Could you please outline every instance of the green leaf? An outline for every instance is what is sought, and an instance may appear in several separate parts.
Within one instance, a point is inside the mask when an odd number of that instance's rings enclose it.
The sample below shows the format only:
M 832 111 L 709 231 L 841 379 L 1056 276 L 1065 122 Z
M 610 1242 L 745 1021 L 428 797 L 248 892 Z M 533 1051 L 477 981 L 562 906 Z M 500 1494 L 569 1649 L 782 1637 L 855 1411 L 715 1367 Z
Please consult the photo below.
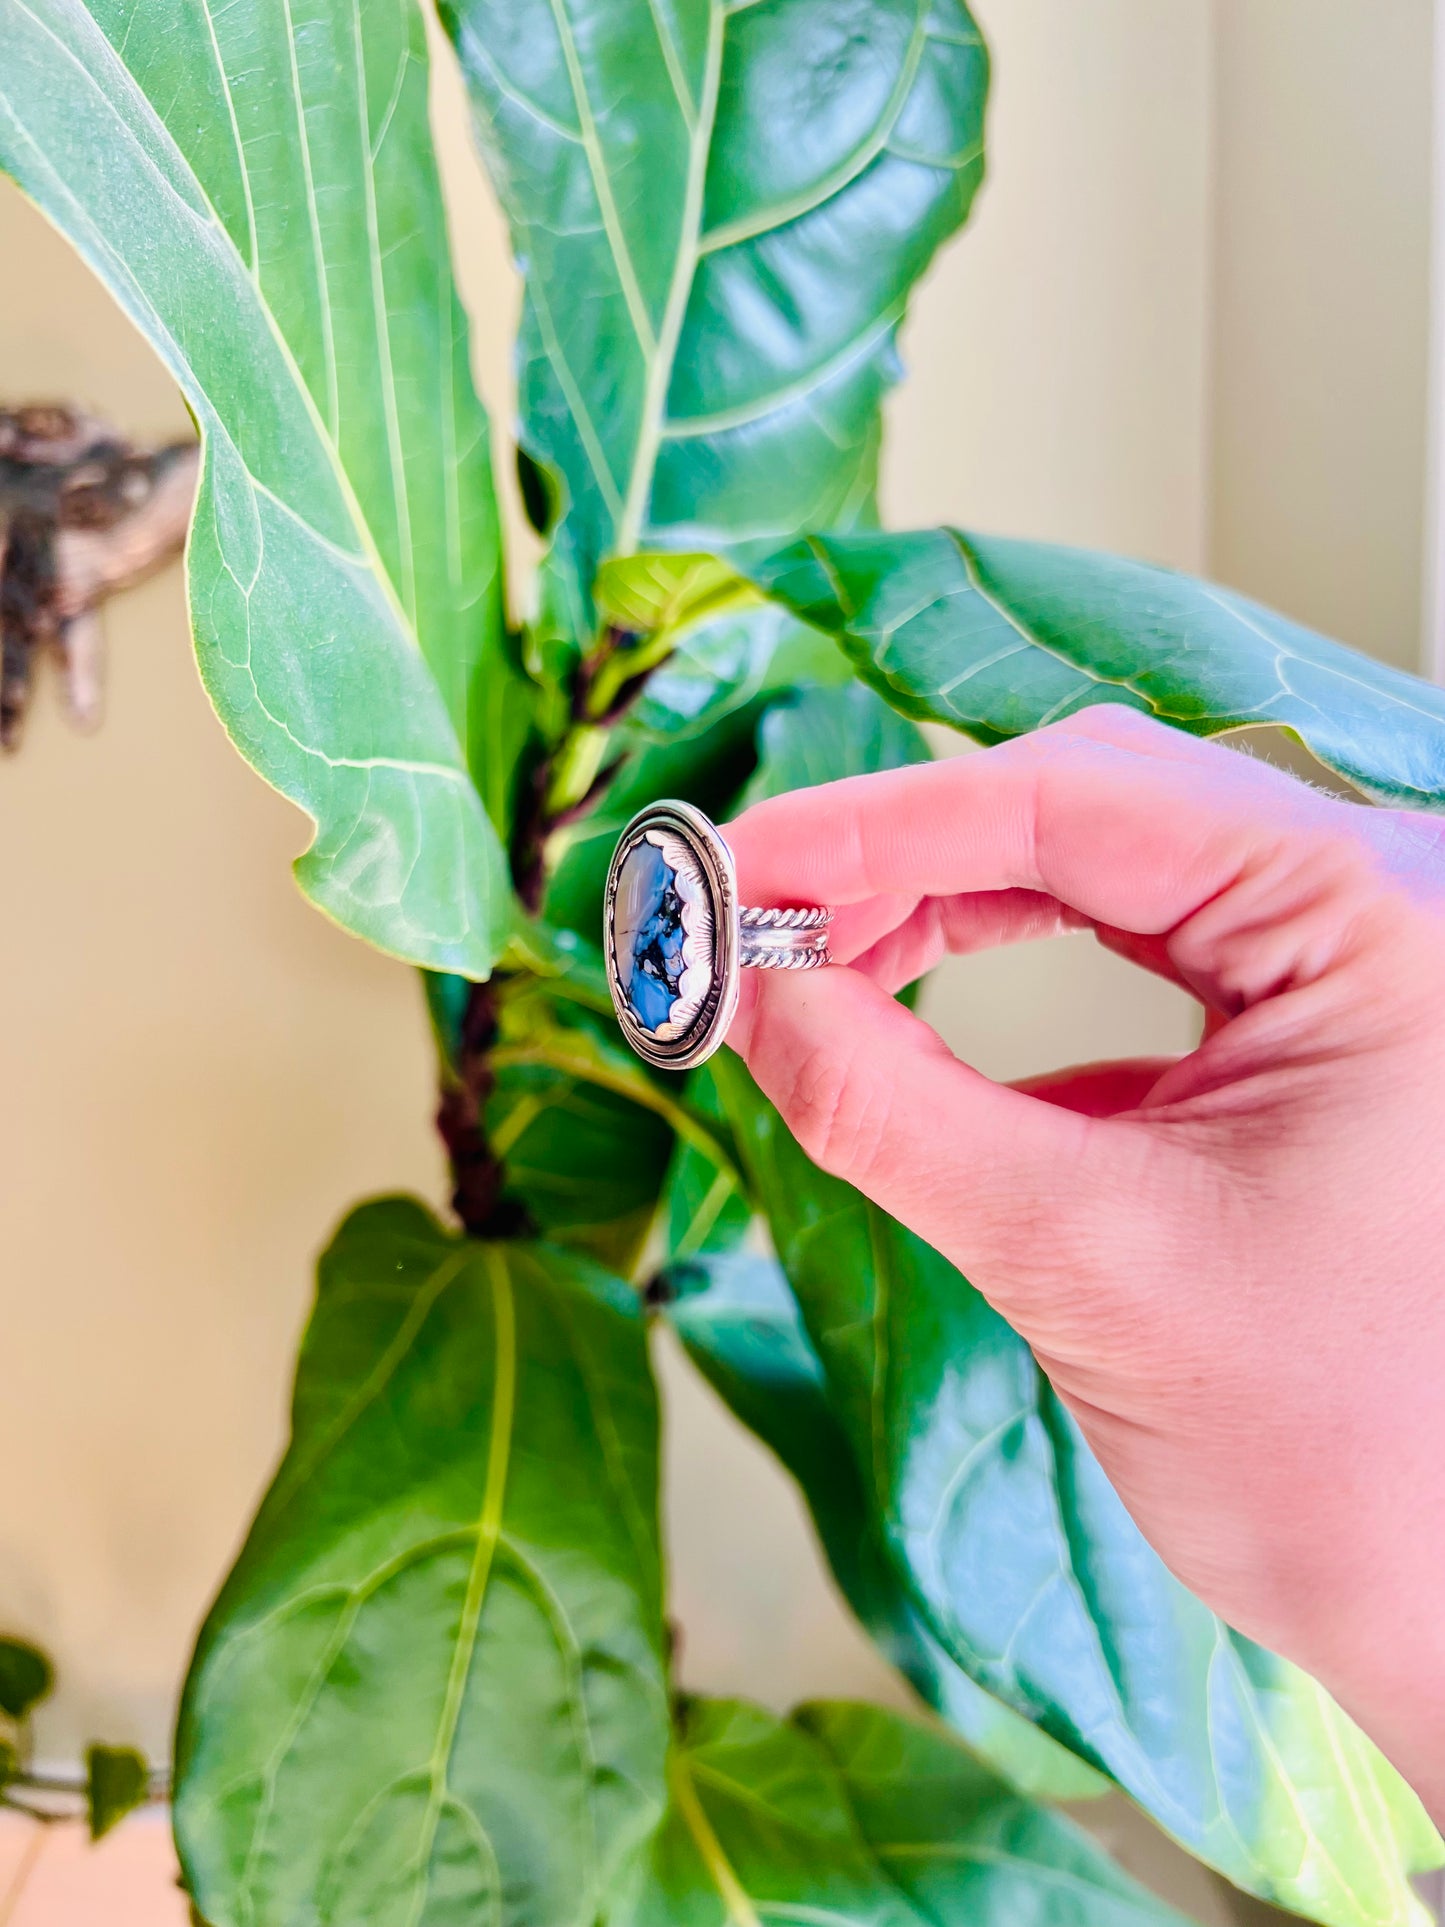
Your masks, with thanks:
M 1127 704 L 1202 737 L 1261 723 L 1289 729 L 1316 757 L 1374 799 L 1398 805 L 1445 808 L 1445 693 L 1395 669 L 1374 662 L 1228 590 L 1133 561 L 1042 544 L 980 537 L 948 528 L 902 534 L 815 536 L 747 564 L 749 575 L 797 616 L 837 637 L 858 669 L 896 708 L 913 717 L 945 723 L 994 744 L 1103 701 Z
M 609 1014 L 590 1023 L 583 1012 L 565 1026 L 552 1010 L 526 1033 L 500 1045 L 502 1057 L 486 1108 L 486 1137 L 506 1169 L 506 1193 L 524 1205 L 531 1221 L 545 1236 L 587 1251 L 623 1276 L 631 1271 L 651 1223 L 672 1152 L 671 1097 L 656 1090 L 640 1064 L 615 1045 L 615 1020 Z
M 686 1101 L 693 1112 L 705 1120 L 727 1147 L 727 1162 L 720 1161 L 702 1144 L 678 1139 L 666 1179 L 660 1228 L 667 1266 L 676 1269 L 685 1260 L 733 1253 L 747 1236 L 753 1223 L 753 1209 L 743 1190 L 740 1167 L 715 1081 L 705 1066 L 689 1075 L 685 1083 Z
M 739 799 L 739 809 L 773 796 L 846 777 L 930 760 L 931 752 L 921 732 L 859 683 L 800 691 L 771 705 L 762 720 L 758 732 L 759 765 Z
M 884 1551 L 846 1432 L 830 1405 L 824 1375 L 791 1292 L 775 1259 L 756 1252 L 736 1249 L 673 1262 L 667 1273 L 670 1296 L 665 1312 L 694 1363 L 738 1418 L 763 1440 L 797 1481 L 807 1501 L 826 1557 L 843 1596 L 884 1654 L 976 1753 L 1016 1788 L 1035 1797 L 1070 1801 L 1097 1797 L 1109 1784 L 1096 1772 L 1016 1712 L 989 1696 L 951 1659 L 909 1597 L 908 1589 Z
M 471 779 L 502 819 L 520 706 L 502 629 L 497 528 L 484 417 L 469 383 L 466 324 L 450 280 L 444 216 L 430 147 L 423 21 L 410 0 L 297 0 L 284 8 L 249 0 L 214 9 L 180 0 L 0 0 L 0 162 L 76 245 L 179 380 L 201 430 L 205 452 L 186 569 L 198 657 L 209 695 L 243 756 L 315 820 L 316 838 L 296 867 L 301 888 L 331 917 L 382 948 L 417 962 L 485 977 L 505 935 L 510 900 L 501 845 Z
M 844 1430 L 830 1406 L 824 1376 L 791 1290 L 775 1258 L 747 1242 L 753 1214 L 733 1169 L 720 1166 L 699 1146 L 679 1141 L 668 1176 L 663 1222 L 667 1257 L 660 1296 L 669 1322 L 692 1360 L 734 1414 L 771 1449 L 801 1488 L 835 1579 L 846 1601 L 885 1656 L 999 1774 L 1028 1795 L 1065 1801 L 1093 1798 L 1108 1788 L 1102 1776 L 970 1680 L 933 1636 L 885 1553 Z M 689 1077 L 686 1092 L 691 1107 L 725 1131 L 722 1098 L 710 1066 Z
M 626 688 L 660 668 L 673 655 L 680 640 L 701 628 L 712 637 L 734 638 L 750 667 L 754 660 L 763 668 L 783 637 L 799 626 L 789 621 L 778 622 L 778 610 L 768 608 L 760 591 L 726 563 L 711 555 L 670 557 L 622 557 L 603 565 L 596 587 L 599 617 L 614 633 L 589 689 L 590 715 L 609 714 Z M 619 638 L 628 639 L 628 647 L 618 647 Z
M 16 1746 L 9 1739 L 0 1739 L 0 1792 L 16 1778 L 20 1771 L 20 1758 Z
M 762 1202 L 888 1557 L 934 1637 L 971 1678 L 1122 1785 L 1176 1840 L 1243 1888 L 1336 1927 L 1424 1921 L 1405 1874 L 1439 1847 L 1416 1798 L 1314 1681 L 1230 1630 L 1174 1579 L 1141 1537 L 1024 1343 L 937 1252 L 807 1159 L 733 1057 L 712 1064 L 753 1189 Z
M 658 636 L 674 636 L 697 624 L 744 606 L 761 602 L 761 593 L 729 564 L 710 554 L 673 556 L 633 555 L 603 564 L 596 585 L 598 613 L 607 622 L 620 629 Z
M 509 970 L 521 971 L 543 980 L 553 997 L 604 1014 L 613 1011 L 604 960 L 599 944 L 585 940 L 575 931 L 566 927 L 554 928 L 537 919 L 518 920 L 503 961 Z
M 911 287 L 941 242 L 963 222 L 981 174 L 987 55 L 963 0 L 870 0 L 869 5 L 724 7 L 721 0 L 442 0 L 468 81 L 480 136 L 526 276 L 520 380 L 523 443 L 562 478 L 567 504 L 557 535 L 553 585 L 575 634 L 590 628 L 590 590 L 600 560 L 650 544 L 715 548 L 723 537 L 781 535 L 856 518 L 870 507 L 876 470 L 879 399 L 899 370 L 894 341 Z
M 589 1251 L 623 1274 L 631 1273 L 654 1218 L 675 1142 L 736 1186 L 738 1176 L 725 1126 L 692 1105 L 677 1080 L 651 1071 L 620 1041 L 609 999 L 606 1017 L 554 1001 L 554 984 L 523 979 L 500 987 L 498 1039 L 488 1054 L 496 1084 L 487 1106 L 487 1134 L 493 1151 L 505 1163 L 508 1195 L 524 1203 L 534 1224 L 550 1237 Z
M 819 686 L 848 685 L 851 669 L 827 635 L 795 620 L 776 605 L 754 606 L 762 593 L 728 563 L 714 558 L 653 552 L 604 564 L 598 584 L 606 615 L 627 618 L 652 637 L 672 643 L 634 704 L 629 720 L 635 730 L 666 742 L 692 735 L 753 698 Z
M 440 1927 L 483 1919 L 511 1927 L 593 1927 L 603 1892 L 653 1827 L 663 1798 L 667 1721 L 657 1523 L 657 1416 L 642 1319 L 632 1293 L 581 1258 L 542 1246 L 476 1244 L 448 1236 L 418 1203 L 392 1198 L 358 1208 L 321 1261 L 317 1305 L 299 1362 L 291 1446 L 202 1636 L 184 1696 L 178 1736 L 177 1835 L 189 1890 L 213 1923 L 331 1919 L 355 1927 Z
M 100 1840 L 130 1813 L 145 1803 L 149 1790 L 149 1770 L 145 1757 L 137 1750 L 95 1744 L 86 1751 L 86 1801 L 90 1837 L 93 1842 Z
M 17 1721 L 26 1718 L 34 1706 L 51 1694 L 54 1682 L 53 1667 L 46 1655 L 28 1643 L 10 1637 L 0 1637 L 0 1712 Z
M 1025 1921 L 1044 1927 L 1159 1927 L 1182 1919 L 1127 1877 L 1074 1825 L 1018 1797 L 944 1734 L 878 1708 L 838 1705 L 803 1707 L 790 1722 L 740 1702 L 690 1702 L 681 1709 L 680 1731 L 671 1759 L 672 1804 L 644 1873 L 609 1916 L 614 1927 L 759 1927 L 764 1920 L 826 1921 L 836 1927 L 938 1927 L 943 1921 L 1009 1927 Z
M 924 1919 L 1066 1922 L 1177 1922 L 1182 1918 L 1128 1877 L 1082 1830 L 996 1781 L 935 1726 L 854 1703 L 825 1702 L 802 1706 L 793 1717 L 823 1747 L 842 1779 L 859 1829 L 877 1858 Z
M 666 742 L 697 735 L 755 699 L 802 687 L 844 685 L 853 673 L 831 638 L 794 620 L 777 606 L 764 607 L 705 621 L 683 633 L 661 665 L 652 672 L 629 713 L 628 723 L 636 736 Z
M 530 1222 L 546 1238 L 585 1251 L 624 1277 L 635 1265 L 650 1228 L 674 1141 L 663 1120 L 576 1076 L 533 1065 L 501 1073 L 486 1110 L 488 1140 L 506 1165 L 505 1195 L 523 1204 Z
M 732 1172 L 722 1168 L 694 1146 L 680 1141 L 675 1146 L 664 1189 L 662 1234 L 665 1240 L 669 1266 L 675 1269 L 694 1258 L 731 1254 L 746 1236 L 753 1222 L 753 1213 Z M 693 1289 L 696 1281 L 674 1279 L 678 1289 Z M 689 1082 L 689 1098 L 694 1098 L 701 1087 L 694 1079 Z
M 518 1067 L 540 1065 L 626 1098 L 634 1105 L 664 1120 L 672 1131 L 736 1175 L 725 1131 L 690 1106 L 679 1078 L 650 1070 L 622 1043 L 614 1021 L 599 1021 L 592 1013 L 576 1008 L 563 1010 L 553 1003 L 548 987 L 523 984 L 509 987 L 501 1002 L 498 1040 L 489 1053 L 489 1061 L 499 1074 Z

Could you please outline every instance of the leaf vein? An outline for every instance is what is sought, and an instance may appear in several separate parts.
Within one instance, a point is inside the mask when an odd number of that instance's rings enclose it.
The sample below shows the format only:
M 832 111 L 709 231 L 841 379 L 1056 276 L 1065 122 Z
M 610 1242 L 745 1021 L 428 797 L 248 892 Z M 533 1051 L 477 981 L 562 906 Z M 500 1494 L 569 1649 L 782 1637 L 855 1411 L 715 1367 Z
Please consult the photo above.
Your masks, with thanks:
M 715 435 L 751 425 L 811 397 L 861 361 L 897 326 L 903 312 L 902 303 L 895 303 L 809 374 L 735 407 L 705 415 L 670 419 L 660 431 L 666 440 L 680 441 Z
M 256 214 L 249 169 L 233 96 L 231 80 L 224 63 L 210 0 L 199 0 L 201 11 L 206 21 L 210 43 L 226 105 L 231 132 L 236 152 L 247 216 L 249 269 L 253 278 L 257 275 L 259 262 Z M 127 23 L 126 40 L 132 25 L 142 10 L 136 5 Z
M 578 118 L 581 138 L 619 281 L 637 340 L 645 355 L 655 352 L 656 342 L 622 224 L 567 11 L 567 0 L 548 0 L 557 28 Z
M 327 392 L 327 420 L 333 442 L 339 437 L 340 411 L 339 385 L 331 295 L 326 267 L 303 95 L 300 78 L 291 0 L 281 0 L 285 23 L 292 92 L 301 156 L 306 205 L 314 262 L 314 270 L 320 309 Z
M 387 441 L 388 461 L 402 579 L 400 586 L 403 606 L 414 631 L 416 626 L 416 560 L 413 546 L 410 508 L 396 391 L 396 381 L 381 252 L 372 141 L 369 133 L 367 91 L 360 0 L 353 0 L 352 10 L 358 118 L 362 145 L 361 171 L 369 243 L 370 294 L 379 347 L 378 358 Z
M 915 18 L 897 80 L 874 130 L 835 170 L 806 192 L 771 207 L 756 210 L 720 225 L 701 237 L 698 250 L 707 255 L 770 234 L 815 212 L 857 182 L 887 146 L 913 88 L 929 36 L 926 26 L 931 0 L 918 0 Z

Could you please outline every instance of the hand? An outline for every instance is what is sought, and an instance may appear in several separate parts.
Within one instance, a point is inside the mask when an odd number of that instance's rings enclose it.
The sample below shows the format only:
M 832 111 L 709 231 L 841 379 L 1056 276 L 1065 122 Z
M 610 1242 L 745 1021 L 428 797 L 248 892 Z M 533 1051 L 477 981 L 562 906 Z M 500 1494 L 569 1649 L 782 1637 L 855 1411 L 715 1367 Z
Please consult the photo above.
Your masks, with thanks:
M 751 809 L 730 831 L 745 902 L 838 905 L 833 954 L 850 969 L 749 974 L 733 1042 L 810 1157 L 860 1189 L 949 1257 L 1028 1340 L 1141 1528 L 1178 1577 L 1235 1627 L 1298 1662 L 1328 1686 L 1445 1819 L 1445 819 L 1337 802 L 1245 756 L 1185 737 L 1121 708 L 1102 707 L 995 750 L 787 795 Z M 1201 999 L 1206 1040 L 1183 1060 L 1092 1066 L 1014 1090 L 969 1069 L 892 996 L 942 956 L 1077 927 Z

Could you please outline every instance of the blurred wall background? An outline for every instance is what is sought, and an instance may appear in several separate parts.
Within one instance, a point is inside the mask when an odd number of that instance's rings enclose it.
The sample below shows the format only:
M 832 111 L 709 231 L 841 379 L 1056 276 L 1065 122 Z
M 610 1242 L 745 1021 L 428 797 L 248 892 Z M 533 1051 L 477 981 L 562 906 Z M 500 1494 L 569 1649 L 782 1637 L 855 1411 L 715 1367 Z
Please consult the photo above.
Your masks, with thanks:
M 191 661 L 176 570 L 109 609 L 111 713 L 99 738 L 73 737 L 42 698 L 20 757 L 0 770 L 5 856 L 0 938 L 0 1171 L 6 1271 L 0 1416 L 0 1626 L 40 1638 L 58 1657 L 64 1689 L 40 1726 L 43 1753 L 62 1759 L 95 1734 L 163 1753 L 189 1640 L 277 1455 L 313 1254 L 340 1213 L 363 1192 L 408 1187 L 440 1200 L 429 1044 L 412 975 L 346 939 L 303 905 L 287 874 L 306 827 L 237 760 L 208 709 Z M 1116 548 L 1217 575 L 1406 666 L 1420 659 L 1430 243 L 1431 0 L 978 0 L 996 55 L 990 179 L 970 234 L 941 261 L 918 300 L 904 342 L 912 380 L 891 404 L 885 499 L 896 523 L 940 520 Z M 664 1359 L 674 1596 L 688 1681 L 785 1703 L 807 1693 L 897 1690 L 829 1594 L 792 1490 L 670 1355 Z M 1185 1001 L 1077 938 L 947 968 L 927 1007 L 954 1046 L 992 1075 L 1017 1075 L 1106 1053 L 1187 1049 L 1194 1021 Z M 64 245 L 8 186 L 0 190 L 0 397 L 80 399 L 142 437 L 185 431 L 186 416 L 166 376 Z M 477 181 L 454 77 L 441 72 L 436 108 L 483 391 L 505 431 L 516 289 L 500 225 Z M 1210 1896 L 1178 1892 L 1203 1916 Z
M 1412 670 L 1421 666 L 1430 321 L 1433 0 L 1216 0 L 1207 556 L 1213 573 L 1309 622 Z

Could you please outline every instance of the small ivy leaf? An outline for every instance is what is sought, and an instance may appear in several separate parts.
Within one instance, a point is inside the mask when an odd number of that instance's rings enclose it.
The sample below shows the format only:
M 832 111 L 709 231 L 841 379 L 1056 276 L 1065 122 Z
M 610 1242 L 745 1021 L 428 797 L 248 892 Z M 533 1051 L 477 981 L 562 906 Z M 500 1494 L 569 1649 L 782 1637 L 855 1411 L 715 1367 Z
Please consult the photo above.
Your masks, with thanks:
M 0 1638 L 0 1710 L 16 1721 L 25 1718 L 34 1706 L 47 1697 L 52 1689 L 54 1677 L 51 1662 L 42 1652 L 26 1643 L 12 1638 Z
M 93 1842 L 100 1840 L 131 1812 L 146 1802 L 149 1789 L 149 1769 L 144 1756 L 134 1749 L 111 1747 L 97 1744 L 89 1747 L 86 1754 L 86 1794 L 90 1835 Z

